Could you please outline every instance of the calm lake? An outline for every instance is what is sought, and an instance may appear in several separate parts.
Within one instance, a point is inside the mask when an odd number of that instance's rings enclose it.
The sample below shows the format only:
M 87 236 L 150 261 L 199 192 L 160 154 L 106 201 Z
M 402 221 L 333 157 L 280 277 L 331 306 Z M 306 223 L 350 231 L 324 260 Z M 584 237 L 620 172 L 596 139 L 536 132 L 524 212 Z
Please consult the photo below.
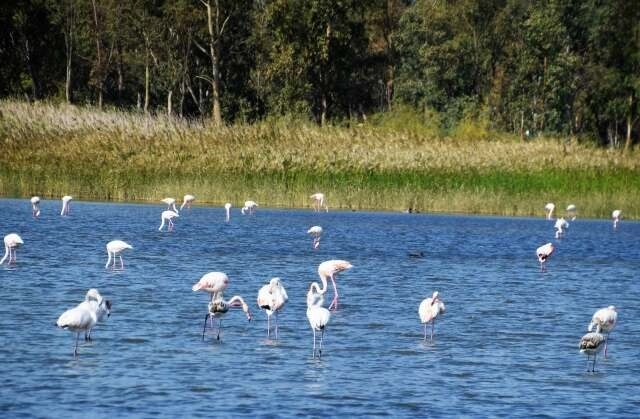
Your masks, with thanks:
M 42 200 L 40 220 L 32 218 L 29 200 L 1 199 L 0 236 L 17 232 L 24 241 L 14 266 L 0 265 L 0 411 L 4 417 L 84 417 L 339 416 L 602 417 L 630 417 L 640 413 L 640 329 L 640 223 L 623 220 L 615 231 L 610 220 L 574 220 L 563 238 L 555 240 L 553 222 L 540 218 L 475 217 L 417 214 L 258 209 L 254 216 L 242 215 L 236 205 L 227 224 L 224 209 L 195 205 L 181 212 L 173 232 L 158 231 L 163 204 L 153 205 L 71 202 L 71 215 L 60 217 L 61 201 Z M 330 259 L 346 259 L 355 266 L 337 277 L 341 304 L 327 325 L 322 360 L 312 358 L 312 333 L 306 318 L 306 292 L 311 281 L 318 281 L 317 264 Z M 255 316 L 249 323 L 240 309 L 229 312 L 224 320 L 220 342 L 211 331 L 201 340 L 209 294 L 190 291 L 193 284 L 209 271 L 225 271 L 231 280 L 224 296 L 243 295 Z M 110 319 L 93 329 L 93 341 L 80 344 L 78 358 L 72 356 L 75 334 L 54 326 L 59 314 L 81 302 L 90 287 L 114 302 Z M 587 372 L 586 357 L 578 352 L 578 343 L 596 309 L 610 305 L 618 307 L 618 323 L 610 338 L 608 358 L 599 355 L 595 373 Z M 266 315 L 255 305 L 259 288 L 277 275 L 286 288 L 290 299 L 280 316 L 280 340 L 266 339 Z M 417 311 L 420 301 L 438 290 L 447 312 L 437 319 L 434 342 L 424 342 Z M 134 247 L 123 254 L 125 270 L 106 270 L 106 243 L 116 238 L 126 241 Z M 545 272 L 541 272 L 534 250 L 548 241 L 557 245 Z M 325 231 L 319 249 L 313 250 L 308 228 L 320 224 Z M 334 293 L 331 288 L 324 299 L 327 307 Z

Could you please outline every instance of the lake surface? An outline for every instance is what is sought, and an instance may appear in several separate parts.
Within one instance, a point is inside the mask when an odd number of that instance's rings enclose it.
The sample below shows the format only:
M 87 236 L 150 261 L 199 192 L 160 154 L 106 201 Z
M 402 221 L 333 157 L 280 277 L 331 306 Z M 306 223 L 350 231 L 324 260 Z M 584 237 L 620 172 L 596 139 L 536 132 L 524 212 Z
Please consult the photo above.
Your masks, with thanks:
M 227 225 L 223 208 L 197 206 L 182 212 L 173 232 L 158 231 L 163 204 L 151 205 L 72 202 L 70 217 L 60 217 L 60 201 L 42 201 L 40 220 L 32 219 L 29 200 L 0 201 L 0 235 L 17 232 L 24 241 L 14 266 L 0 266 L 0 411 L 4 417 L 94 417 L 329 416 L 614 417 L 636 416 L 640 411 L 640 293 L 640 223 L 623 220 L 615 232 L 610 220 L 574 220 L 563 239 L 554 240 L 553 221 L 529 218 L 474 217 L 416 214 L 258 209 L 254 216 L 242 216 L 236 207 Z M 306 292 L 311 281 L 318 281 L 317 264 L 328 259 L 346 259 L 355 266 L 337 277 L 341 303 L 327 327 L 322 360 L 312 358 L 312 333 L 306 318 Z M 245 296 L 255 316 L 250 323 L 239 309 L 225 316 L 220 343 L 210 331 L 202 341 L 202 329 L 209 294 L 190 291 L 193 284 L 209 271 L 224 271 L 231 279 L 224 297 Z M 77 359 L 72 354 L 75 335 L 53 325 L 60 314 L 82 301 L 87 290 L 94 287 L 114 303 L 110 319 L 94 328 L 92 342 L 81 342 Z M 599 355 L 595 373 L 587 372 L 586 357 L 578 352 L 578 343 L 596 309 L 612 304 L 618 306 L 618 325 L 611 335 L 607 360 Z M 281 277 L 290 298 L 280 317 L 280 340 L 266 339 L 266 315 L 256 307 L 257 290 L 275 276 Z M 434 341 L 424 343 L 417 311 L 419 303 L 437 289 L 448 310 L 437 320 Z M 107 241 L 123 239 L 135 248 L 124 254 L 125 270 L 105 270 Z M 551 240 L 557 247 L 545 273 L 540 271 L 534 249 Z M 319 249 L 313 251 L 307 228 L 320 224 L 325 230 Z M 334 292 L 330 288 L 324 301 L 327 306 Z

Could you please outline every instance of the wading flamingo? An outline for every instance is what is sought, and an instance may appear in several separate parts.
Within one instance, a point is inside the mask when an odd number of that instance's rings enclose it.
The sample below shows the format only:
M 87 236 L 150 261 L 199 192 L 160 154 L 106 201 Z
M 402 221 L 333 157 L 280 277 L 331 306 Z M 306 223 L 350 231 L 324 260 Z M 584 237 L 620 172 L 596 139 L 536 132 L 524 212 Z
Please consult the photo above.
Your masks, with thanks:
M 323 230 L 321 226 L 313 226 L 306 232 L 311 235 L 312 235 L 313 239 L 312 245 L 313 249 L 317 249 L 318 248 L 320 244 L 320 240 L 323 232 Z
M 62 216 L 66 216 L 70 214 L 70 202 L 73 198 L 67 195 L 62 198 L 62 207 L 60 215 Z
M 316 332 L 320 330 L 321 334 L 318 354 L 318 358 L 321 358 L 322 352 L 322 346 L 325 328 L 330 319 L 330 311 L 323 307 L 324 300 L 323 295 L 317 283 L 313 282 L 311 284 L 307 294 L 307 310 L 306 315 L 313 332 L 313 357 L 315 360 L 316 348 Z
M 622 215 L 622 211 L 620 210 L 614 210 L 612 213 L 613 224 L 613 228 L 616 229 L 620 220 Z
M 105 300 L 96 289 L 90 289 L 87 293 L 85 297 L 85 301 L 89 301 L 94 298 L 98 303 L 97 307 L 96 312 L 97 323 L 105 321 L 108 319 L 111 313 L 112 304 L 111 300 Z M 85 340 L 88 341 L 92 340 L 91 333 L 93 328 L 90 328 L 85 335 Z
M 40 215 L 40 208 L 39 210 L 40 198 L 37 196 L 33 196 L 30 200 L 30 201 L 32 205 L 32 216 L 37 219 Z
M 84 301 L 75 307 L 64 312 L 57 320 L 56 325 L 63 329 L 71 331 L 76 333 L 76 337 L 74 349 L 74 356 L 78 356 L 78 343 L 80 332 L 85 332 L 85 340 L 91 340 L 90 334 L 91 330 L 99 320 L 110 314 L 111 302 L 103 300 L 98 291 L 94 289 L 90 289 L 87 293 Z
M 209 272 L 201 277 L 199 281 L 192 286 L 192 291 L 202 291 L 210 293 L 211 296 L 210 301 L 213 301 L 216 294 L 221 293 L 228 287 L 229 282 L 229 278 L 225 273 L 221 272 Z
M 170 210 L 166 210 L 162 212 L 161 217 L 161 224 L 158 230 L 161 232 L 165 224 L 165 221 L 168 222 L 168 231 L 173 231 L 174 226 L 173 219 L 179 217 L 178 213 Z
M 591 322 L 588 327 L 588 331 L 594 331 L 594 327 L 597 332 L 602 332 L 605 336 L 604 357 L 607 358 L 607 349 L 609 334 L 615 328 L 617 321 L 617 314 L 616 307 L 612 305 L 608 306 L 609 307 L 599 309 L 593 314 Z
M 0 261 L 1 265 L 8 257 L 7 264 L 16 263 L 16 249 L 23 245 L 24 243 L 20 236 L 15 233 L 9 233 L 4 238 L 5 249 L 5 253 L 3 257 Z
M 269 283 L 261 287 L 258 294 L 257 301 L 258 306 L 266 312 L 268 321 L 267 330 L 267 338 L 270 338 L 270 319 L 273 314 L 275 314 L 275 340 L 277 340 L 279 335 L 278 318 L 278 313 L 284 306 L 288 300 L 288 296 L 284 287 L 278 277 L 271 279 Z
M 541 272 L 545 270 L 545 263 L 548 258 L 552 255 L 555 249 L 555 248 L 552 243 L 548 243 L 546 244 L 541 246 L 537 248 L 536 253 L 537 256 L 540 263 L 541 268 Z
M 132 246 L 125 242 L 121 240 L 114 240 L 107 243 L 106 247 L 108 254 L 108 259 L 105 268 L 108 268 L 113 259 L 112 268 L 115 269 L 116 263 L 116 256 L 118 256 L 120 260 L 121 265 L 120 269 L 124 269 L 123 261 L 121 253 L 127 249 L 132 249 Z
M 161 199 L 163 200 L 160 201 L 166 204 L 167 204 L 167 210 L 170 210 L 176 213 L 178 213 L 179 212 L 175 205 L 176 200 L 173 198 L 169 197 Z
M 180 212 L 186 206 L 187 208 L 191 208 L 191 206 L 194 200 L 195 200 L 195 196 L 190 194 L 186 194 L 183 198 L 183 202 L 180 208 Z
M 315 212 L 320 212 L 321 208 L 325 208 L 325 212 L 328 212 L 328 207 L 325 201 L 325 197 L 323 193 L 318 192 L 311 195 L 310 198 L 314 200 L 314 204 L 313 204 Z
M 550 220 L 553 219 L 553 213 L 555 208 L 555 204 L 551 203 L 547 203 L 545 206 L 546 214 L 546 219 Z
M 432 295 L 432 297 L 425 298 L 421 303 L 418 311 L 421 323 L 424 323 L 424 340 L 427 341 L 427 324 L 431 321 L 431 328 L 430 341 L 433 341 L 433 338 L 435 326 L 435 320 L 439 314 L 444 314 L 445 310 L 445 305 L 439 298 L 439 294 L 436 290 Z
M 554 228 L 555 227 L 556 230 L 555 237 L 557 239 L 563 236 L 565 232 L 565 230 L 569 227 L 569 223 L 562 217 L 561 217 L 556 220 Z
M 335 310 L 338 306 L 338 298 L 339 296 L 335 280 L 335 276 L 342 271 L 352 268 L 352 265 L 348 261 L 342 260 L 330 260 L 321 263 L 318 267 L 318 271 L 323 287 L 319 290 L 323 295 L 327 290 L 327 280 L 330 279 L 333 285 L 334 291 L 334 297 L 329 307 L 330 310 Z
M 207 324 L 207 320 L 215 318 L 219 319 L 217 336 L 216 338 L 219 342 L 222 323 L 222 319 L 231 308 L 242 308 L 243 312 L 246 314 L 248 321 L 251 321 L 252 315 L 247 304 L 245 302 L 241 296 L 234 296 L 227 301 L 223 301 L 223 293 L 218 293 L 216 299 L 208 303 L 208 312 L 205 316 L 202 339 L 204 340 Z M 213 328 L 213 323 L 211 327 Z
M 230 203 L 226 203 L 224 206 L 226 214 L 226 221 L 227 223 L 230 222 L 230 210 L 232 206 L 232 204 Z
M 571 219 L 571 221 L 574 221 L 576 218 L 577 209 L 576 205 L 572 204 L 571 204 L 566 207 L 567 217 Z
M 595 365 L 596 361 L 597 353 L 601 351 L 603 346 L 602 344 L 605 342 L 605 337 L 597 331 L 595 332 L 590 332 L 584 335 L 581 339 L 579 344 L 579 348 L 580 352 L 587 355 L 587 371 L 589 371 L 589 360 L 591 355 L 593 355 L 593 362 L 591 372 L 595 372 Z
M 244 206 L 241 210 L 242 215 L 243 214 L 247 213 L 252 216 L 255 212 L 258 205 L 255 201 L 249 200 L 244 202 Z

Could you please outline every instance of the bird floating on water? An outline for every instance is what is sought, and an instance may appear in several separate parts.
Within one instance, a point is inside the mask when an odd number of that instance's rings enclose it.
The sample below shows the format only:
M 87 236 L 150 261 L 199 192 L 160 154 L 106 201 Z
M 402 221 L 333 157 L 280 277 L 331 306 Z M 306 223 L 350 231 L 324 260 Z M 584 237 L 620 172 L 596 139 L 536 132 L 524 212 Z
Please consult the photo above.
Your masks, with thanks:
M 266 312 L 268 321 L 267 326 L 267 338 L 269 338 L 271 329 L 270 322 L 271 315 L 275 315 L 275 339 L 277 340 L 279 335 L 278 314 L 288 300 L 288 295 L 280 279 L 276 277 L 271 279 L 269 283 L 261 287 L 258 294 L 257 301 L 258 306 Z
M 420 320 L 424 325 L 424 340 L 427 341 L 427 324 L 431 322 L 431 328 L 430 341 L 433 341 L 433 338 L 435 326 L 435 321 L 438 315 L 445 313 L 445 304 L 440 300 L 438 291 L 434 291 L 432 296 L 424 299 L 421 303 L 418 310 Z
M 112 267 L 114 270 L 116 266 L 116 256 L 119 256 L 121 266 L 120 269 L 124 269 L 123 259 L 121 254 L 124 250 L 128 249 L 132 249 L 132 246 L 125 242 L 121 240 L 114 240 L 107 243 L 106 247 L 108 254 L 108 259 L 105 268 L 109 268 L 108 267 L 113 260 Z
M 7 259 L 8 264 L 16 263 L 16 249 L 23 245 L 24 243 L 20 236 L 15 233 L 11 233 L 4 236 L 5 252 L 3 257 L 0 261 L 0 265 Z

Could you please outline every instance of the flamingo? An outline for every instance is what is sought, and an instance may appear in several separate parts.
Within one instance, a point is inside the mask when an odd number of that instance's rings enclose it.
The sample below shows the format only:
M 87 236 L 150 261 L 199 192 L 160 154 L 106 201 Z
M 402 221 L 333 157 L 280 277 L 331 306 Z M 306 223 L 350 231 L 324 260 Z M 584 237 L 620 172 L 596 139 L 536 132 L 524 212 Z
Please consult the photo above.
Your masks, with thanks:
M 69 215 L 70 211 L 70 201 L 73 199 L 72 196 L 67 195 L 62 198 L 62 207 L 60 215 L 65 216 Z
M 166 220 L 168 223 L 168 231 L 172 231 L 174 227 L 173 219 L 179 217 L 179 215 L 177 212 L 170 210 L 166 210 L 162 212 L 161 217 L 161 224 L 158 230 L 162 231 Z
M 421 322 L 424 324 L 424 339 L 426 342 L 427 336 L 427 323 L 431 322 L 431 330 L 430 341 L 433 341 L 433 337 L 436 317 L 440 314 L 444 314 L 445 310 L 445 305 L 439 298 L 438 290 L 432 293 L 432 297 L 425 298 L 421 303 L 418 311 Z
M 307 232 L 307 233 L 312 235 L 313 239 L 312 247 L 315 249 L 319 248 L 320 243 L 320 239 L 323 232 L 323 230 L 321 226 L 312 226 Z
M 319 290 L 323 295 L 327 289 L 327 279 L 331 279 L 334 290 L 334 297 L 329 307 L 330 310 L 335 310 L 338 306 L 338 292 L 335 280 L 335 275 L 345 270 L 352 268 L 352 264 L 344 260 L 330 260 L 321 263 L 318 267 L 318 271 L 323 287 Z
M 250 311 L 248 306 L 242 297 L 237 295 L 226 301 L 224 301 L 222 292 L 220 292 L 215 300 L 210 301 L 208 304 L 208 312 L 205 317 L 202 339 L 204 340 L 205 332 L 206 332 L 207 320 L 215 318 L 219 319 L 217 338 L 216 338 L 219 342 L 221 329 L 222 319 L 227 312 L 232 308 L 241 308 L 246 315 L 249 322 L 252 318 L 252 314 Z
M 609 307 L 599 309 L 593 314 L 591 322 L 588 327 L 588 331 L 592 332 L 594 328 L 605 335 L 604 357 L 607 358 L 607 345 L 610 332 L 615 328 L 617 320 L 617 314 L 616 307 L 612 305 L 608 306 Z
M 570 217 L 571 221 L 574 221 L 576 218 L 576 212 L 577 210 L 576 205 L 572 204 L 571 204 L 566 207 L 567 216 Z
M 229 282 L 229 278 L 225 273 L 221 272 L 209 272 L 201 277 L 199 281 L 192 286 L 192 291 L 202 291 L 210 293 L 211 297 L 210 301 L 213 301 L 215 296 L 225 290 L 228 286 Z
M 121 240 L 114 240 L 107 243 L 106 247 L 108 254 L 108 259 L 105 268 L 108 268 L 110 263 L 113 257 L 113 262 L 112 266 L 115 270 L 116 258 L 116 254 L 119 258 L 121 263 L 121 269 L 124 269 L 123 260 L 121 254 L 124 250 L 128 249 L 132 249 L 132 246 L 125 242 Z
M 314 200 L 314 208 L 315 212 L 320 212 L 321 207 L 324 207 L 326 213 L 327 211 L 328 213 L 328 207 L 325 201 L 325 197 L 323 193 L 318 192 L 311 195 L 310 198 Z
M 579 345 L 580 352 L 587 355 L 587 371 L 589 371 L 589 360 L 591 355 L 593 355 L 593 362 L 591 371 L 595 373 L 595 366 L 597 354 L 599 352 L 602 350 L 602 343 L 606 341 L 604 336 L 598 331 L 594 332 L 590 332 L 584 335 L 581 339 Z
M 3 257 L 0 261 L 1 265 L 8 257 L 7 264 L 16 263 L 16 249 L 23 245 L 24 243 L 20 236 L 15 233 L 9 233 L 4 238 L 5 249 L 5 253 Z
M 167 204 L 167 210 L 170 210 L 176 213 L 178 213 L 179 212 L 175 205 L 176 200 L 173 198 L 169 197 L 161 199 L 163 200 L 160 201 L 166 204 Z
M 40 198 L 37 196 L 33 196 L 30 200 L 30 201 L 32 205 L 32 216 L 37 219 L 40 215 L 40 208 L 39 210 Z
M 318 286 L 317 282 L 312 282 L 307 294 L 307 310 L 306 315 L 313 332 L 313 357 L 315 360 L 316 348 L 316 330 L 321 332 L 318 354 L 318 358 L 321 358 L 322 350 L 322 345 L 325 329 L 330 319 L 330 311 L 323 307 L 324 300 L 323 296 L 324 292 Z
M 555 227 L 556 230 L 555 237 L 557 239 L 563 236 L 565 231 L 569 226 L 569 223 L 562 217 L 561 217 L 556 220 L 554 228 Z
M 105 316 L 109 317 L 110 311 L 111 303 L 103 300 L 99 293 L 96 289 L 90 289 L 87 293 L 84 301 L 73 308 L 62 313 L 56 322 L 57 326 L 63 329 L 71 331 L 76 333 L 76 337 L 74 349 L 74 356 L 78 356 L 78 343 L 80 332 L 85 331 L 85 340 L 90 340 L 90 332 L 97 322 Z M 104 308 L 100 307 L 104 304 Z
M 271 279 L 269 283 L 261 287 L 258 294 L 257 301 L 258 306 L 262 309 L 264 309 L 267 315 L 268 324 L 267 331 L 267 338 L 270 338 L 270 317 L 275 313 L 275 339 L 278 340 L 278 313 L 284 306 L 288 300 L 288 296 L 284 287 L 281 282 L 280 278 L 275 277 Z
M 195 196 L 194 196 L 190 194 L 186 194 L 183 198 L 183 202 L 180 208 L 180 212 L 186 206 L 187 208 L 191 208 L 191 206 L 194 200 L 195 200 Z
M 616 229 L 622 215 L 622 211 L 620 210 L 614 210 L 612 213 L 613 224 L 613 228 Z
M 541 271 L 544 271 L 544 268 L 546 260 L 552 255 L 555 249 L 555 248 L 552 243 L 548 243 L 546 244 L 541 246 L 537 248 L 536 253 L 539 261 L 541 265 Z
M 249 200 L 244 202 L 244 207 L 240 210 L 243 215 L 248 212 L 249 215 L 253 215 L 258 205 L 255 201 Z
M 226 222 L 228 223 L 230 220 L 230 210 L 232 206 L 232 204 L 230 203 L 225 203 L 224 208 L 225 208 L 226 216 Z
M 546 219 L 551 220 L 553 217 L 553 213 L 555 208 L 555 204 L 551 203 L 547 203 L 544 207 L 547 213 L 546 215 Z

